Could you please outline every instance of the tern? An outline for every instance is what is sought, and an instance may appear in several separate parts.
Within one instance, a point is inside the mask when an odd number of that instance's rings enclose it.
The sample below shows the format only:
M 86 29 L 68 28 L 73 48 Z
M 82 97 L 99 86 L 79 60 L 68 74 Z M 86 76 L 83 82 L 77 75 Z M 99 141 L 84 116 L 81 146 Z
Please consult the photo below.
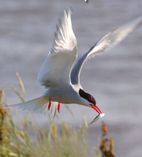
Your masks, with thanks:
M 24 110 L 28 110 L 33 111 L 44 109 L 50 110 L 52 105 L 52 101 L 57 103 L 57 109 L 60 113 L 60 104 L 77 104 L 86 106 L 91 108 L 95 110 L 98 114 L 95 119 L 102 116 L 103 118 L 104 114 L 101 110 L 96 103 L 96 99 L 83 88 L 80 82 L 80 76 L 81 70 L 85 62 L 91 58 L 94 58 L 96 55 L 106 51 L 119 43 L 130 33 L 135 30 L 136 27 L 142 23 L 142 18 L 140 17 L 130 22 L 107 34 L 97 42 L 84 54 L 80 57 L 77 57 L 77 41 L 72 27 L 71 12 L 70 10 L 65 10 L 62 18 L 60 19 L 56 29 L 53 45 L 52 49 L 48 53 L 46 58 L 42 65 L 38 74 L 38 79 L 42 85 L 46 87 L 47 91 L 43 95 L 38 98 L 22 103 L 15 105 Z

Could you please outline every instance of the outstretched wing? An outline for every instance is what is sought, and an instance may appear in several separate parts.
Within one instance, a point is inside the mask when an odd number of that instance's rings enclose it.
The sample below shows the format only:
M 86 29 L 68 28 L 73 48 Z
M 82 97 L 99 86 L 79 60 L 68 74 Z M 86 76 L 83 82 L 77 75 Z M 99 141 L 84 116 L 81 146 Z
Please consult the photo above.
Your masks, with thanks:
M 120 27 L 112 32 L 111 32 L 107 34 L 99 41 L 86 53 L 81 57 L 79 59 L 74 66 L 71 73 L 71 80 L 72 84 L 79 84 L 80 82 L 79 77 L 80 79 L 80 74 L 83 64 L 89 59 L 103 52 L 108 50 L 109 49 L 113 47 L 122 41 L 128 34 L 132 32 L 141 24 L 142 24 L 142 17 L 139 18 L 127 24 Z
M 71 16 L 71 12 L 70 10 L 68 11 L 64 11 L 64 15 L 62 19 L 60 20 L 58 26 L 57 24 L 57 29 L 55 33 L 55 37 L 52 50 L 48 53 L 48 55 L 43 64 L 38 74 L 38 79 L 41 83 L 43 85 L 47 87 L 53 87 L 65 85 L 70 83 L 70 70 L 74 61 L 76 57 L 76 53 L 77 43 L 76 38 L 73 31 L 72 27 Z

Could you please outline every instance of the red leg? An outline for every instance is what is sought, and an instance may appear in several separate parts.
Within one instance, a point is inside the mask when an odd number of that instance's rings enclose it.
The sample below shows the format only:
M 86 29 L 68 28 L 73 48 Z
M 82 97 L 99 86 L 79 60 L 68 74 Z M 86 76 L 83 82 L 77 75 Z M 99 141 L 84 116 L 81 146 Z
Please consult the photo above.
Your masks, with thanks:
M 50 110 L 51 106 L 51 99 L 49 99 L 48 106 L 48 110 Z
M 57 109 L 59 113 L 60 111 L 61 105 L 58 101 L 58 104 Z

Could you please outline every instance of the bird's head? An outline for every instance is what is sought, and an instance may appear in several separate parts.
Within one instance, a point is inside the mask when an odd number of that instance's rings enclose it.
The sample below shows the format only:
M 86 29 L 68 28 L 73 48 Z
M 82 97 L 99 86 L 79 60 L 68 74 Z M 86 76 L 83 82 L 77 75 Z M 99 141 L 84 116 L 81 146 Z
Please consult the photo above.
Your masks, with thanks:
M 96 104 L 96 101 L 94 97 L 90 94 L 85 92 L 84 90 L 80 89 L 79 88 L 79 93 L 80 97 L 84 98 L 87 102 L 88 101 L 89 106 L 97 112 L 99 114 L 89 123 L 92 124 L 93 123 L 100 118 L 104 117 L 105 114 L 104 114 Z
M 89 106 L 95 110 L 99 115 L 103 113 L 102 112 L 96 104 L 96 100 L 95 99 L 91 94 L 87 93 L 82 89 L 79 89 L 79 93 L 80 97 L 81 97 L 88 101 Z

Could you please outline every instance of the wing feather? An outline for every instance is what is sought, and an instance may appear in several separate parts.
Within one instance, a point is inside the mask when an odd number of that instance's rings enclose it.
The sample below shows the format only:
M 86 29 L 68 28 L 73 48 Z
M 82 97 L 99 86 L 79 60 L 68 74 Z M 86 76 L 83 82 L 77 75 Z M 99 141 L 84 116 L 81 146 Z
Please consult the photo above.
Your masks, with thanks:
M 59 21 L 59 25 L 57 25 L 57 31 L 55 33 L 55 38 L 52 51 L 50 52 L 52 53 L 56 53 L 60 52 L 64 50 L 64 52 L 72 51 L 76 46 L 77 44 L 76 38 L 72 29 L 71 15 L 71 11 L 70 10 L 68 11 L 64 11 L 64 18 Z
M 71 80 L 72 84 L 80 84 L 80 79 L 79 81 L 80 75 L 80 74 L 83 64 L 89 59 L 97 55 L 97 54 L 101 54 L 101 53 L 106 51 L 112 48 L 118 44 L 123 40 L 124 40 L 126 36 L 132 32 L 141 24 L 142 24 L 142 17 L 140 17 L 135 20 L 120 27 L 112 32 L 111 32 L 107 34 L 93 46 L 92 46 L 90 50 L 81 57 L 78 60 L 74 66 L 71 73 Z
M 41 68 L 38 74 L 38 79 L 41 83 L 43 85 L 47 87 L 53 87 L 65 85 L 70 83 L 70 71 L 76 57 L 76 51 L 77 43 L 76 38 L 73 31 L 72 27 L 71 16 L 71 12 L 69 9 L 68 11 L 64 11 L 64 15 L 62 19 L 60 20 L 58 26 L 57 24 L 57 29 L 55 33 L 55 38 L 53 43 L 53 47 L 51 51 L 49 53 L 41 67 Z

